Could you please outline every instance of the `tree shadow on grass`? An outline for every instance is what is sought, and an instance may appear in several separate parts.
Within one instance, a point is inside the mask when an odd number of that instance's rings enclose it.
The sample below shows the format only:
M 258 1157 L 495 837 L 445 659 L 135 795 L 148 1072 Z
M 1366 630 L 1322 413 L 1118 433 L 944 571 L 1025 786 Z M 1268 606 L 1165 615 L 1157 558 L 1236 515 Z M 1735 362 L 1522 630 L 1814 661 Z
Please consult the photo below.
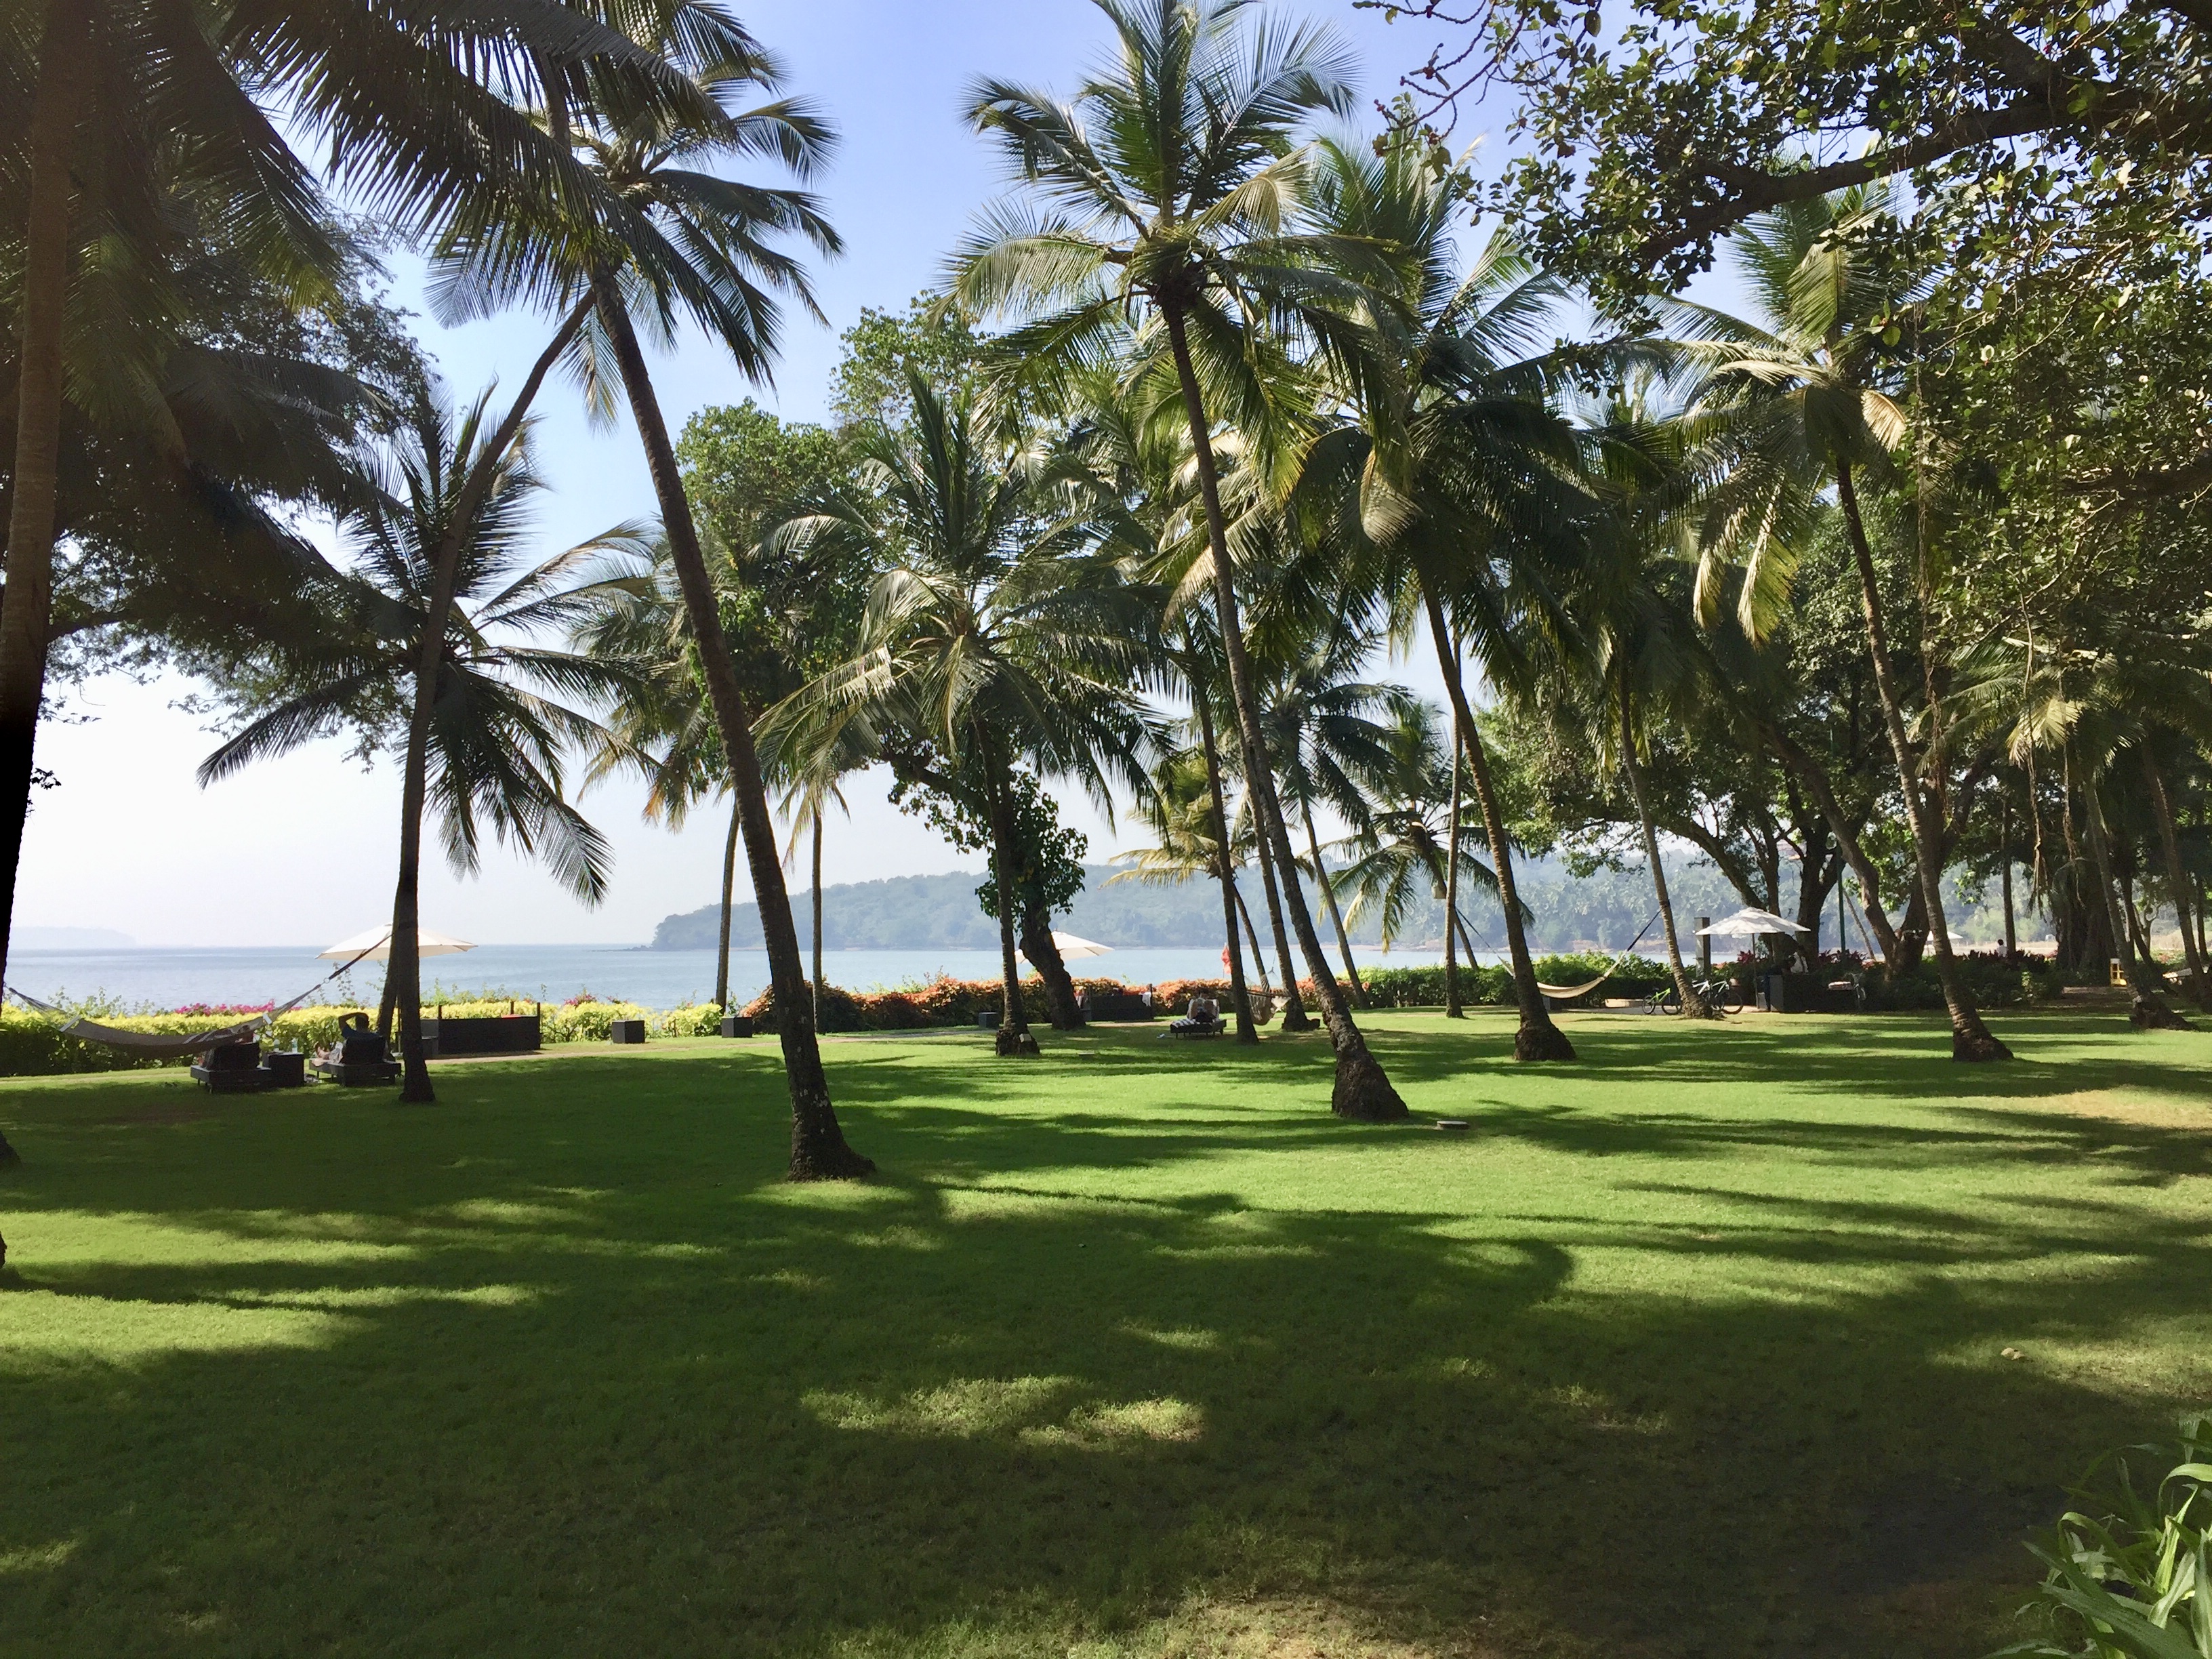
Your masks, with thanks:
M 0 1310 L 9 1502 L 0 1509 L 0 1650 L 181 1652 L 1057 1653 L 1086 1639 L 1157 1652 L 1180 1630 L 1268 1605 L 1326 1607 L 1360 1634 L 1440 1653 L 1953 1655 L 1994 1647 L 2033 1566 L 2016 1540 L 2095 1451 L 2158 1430 L 2162 1383 L 2087 1382 L 2035 1357 L 2045 1345 L 2118 1340 L 2212 1301 L 2212 1249 L 2197 1214 L 2108 1199 L 1990 1205 L 1936 1186 L 1891 1201 L 1745 1194 L 1693 1176 L 1716 1150 L 1684 1127 L 1619 1146 L 1685 1170 L 1621 1188 L 1680 1201 L 1684 1220 L 1606 1218 L 1600 1164 L 1582 1213 L 1492 1213 L 1475 1237 L 1464 1213 L 1256 1209 L 1235 1192 L 1078 1197 L 1024 1170 L 1135 1170 L 1232 1149 L 1395 1148 L 1404 1142 L 1290 1113 L 1003 1109 L 990 1067 L 960 1104 L 870 1099 L 896 1064 L 836 1074 L 894 1178 L 856 1188 L 777 1186 L 774 1071 L 736 1061 L 455 1083 L 440 1110 L 252 1102 L 206 1123 L 113 1131 L 68 1115 L 39 1121 L 40 1160 L 7 1188 L 23 1271 Z M 1929 1166 L 1990 1167 L 2045 1144 L 2028 1133 L 1936 1143 Z M 1595 1158 L 1633 1123 L 1574 1129 L 1543 1120 L 1496 1131 Z M 1661 1289 L 1589 1288 L 1581 1253 L 1633 1253 Z M 1829 1150 L 1890 1169 L 1897 1145 L 1864 1138 Z M 2094 1255 L 2094 1271 L 2036 1275 L 2021 1264 Z

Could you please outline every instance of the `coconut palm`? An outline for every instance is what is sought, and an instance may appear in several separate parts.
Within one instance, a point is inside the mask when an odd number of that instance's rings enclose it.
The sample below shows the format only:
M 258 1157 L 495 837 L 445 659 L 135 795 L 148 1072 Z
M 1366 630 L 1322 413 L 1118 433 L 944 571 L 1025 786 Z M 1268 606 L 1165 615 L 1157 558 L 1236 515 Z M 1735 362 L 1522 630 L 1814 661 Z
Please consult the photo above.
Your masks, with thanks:
M 1574 1048 L 1553 1021 L 1534 976 L 1497 780 L 1465 684 L 1463 651 L 1501 693 L 1523 696 L 1575 646 L 1571 603 L 1583 580 L 1595 502 L 1582 481 L 1581 439 L 1554 403 L 1569 357 L 1546 348 L 1547 325 L 1560 292 L 1504 233 L 1493 235 L 1463 274 L 1452 251 L 1451 229 L 1462 205 L 1449 172 L 1414 143 L 1399 142 L 1375 155 L 1325 144 L 1316 160 L 1311 213 L 1335 234 L 1399 250 L 1400 305 L 1382 316 L 1374 349 L 1389 367 L 1346 384 L 1342 392 L 1356 418 L 1313 446 L 1302 488 L 1322 520 L 1310 544 L 1352 554 L 1360 582 L 1384 602 L 1402 639 L 1426 630 L 1438 660 L 1501 891 L 1520 1018 L 1515 1054 L 1522 1060 L 1572 1060 Z
M 1988 1031 L 1957 969 L 1942 897 L 1943 843 L 1932 805 L 1922 794 L 1922 758 L 1911 739 L 1888 639 L 1888 625 L 1858 489 L 1861 477 L 1887 481 L 1908 429 L 1882 337 L 1889 318 L 1914 297 L 1876 266 L 1864 244 L 1889 212 L 1888 192 L 1877 185 L 1779 208 L 1751 220 L 1732 238 L 1741 272 L 1764 314 L 1752 322 L 1683 303 L 1674 313 L 1701 359 L 1705 379 L 1692 412 L 1706 428 L 1707 464 L 1726 471 L 1703 507 L 1701 605 L 1711 605 L 1720 569 L 1733 564 L 1741 572 L 1741 620 L 1754 637 L 1770 626 L 1786 592 L 1795 551 L 1817 514 L 1820 494 L 1832 484 L 1860 582 L 1863 617 L 1878 701 L 1898 773 L 1900 801 L 1911 834 L 1936 969 L 1952 1020 L 1954 1059 L 1972 1062 L 2008 1059 L 2011 1052 Z
M 791 545 L 828 536 L 868 546 L 878 570 L 856 655 L 773 709 L 763 732 L 782 763 L 803 770 L 801 757 L 842 752 L 864 757 L 898 748 L 895 766 L 991 826 L 1006 997 L 997 1046 L 1002 1056 L 1036 1054 L 1021 996 L 1017 957 L 1018 859 L 1015 769 L 1024 763 L 1043 775 L 1074 778 L 1109 811 L 1114 778 L 1140 783 L 1144 753 L 1156 735 L 1128 694 L 1156 672 L 1156 594 L 1123 581 L 1114 550 L 1088 550 L 1097 534 L 1087 519 L 1052 516 L 1034 460 L 992 441 L 964 394 L 949 402 L 914 374 L 911 420 L 897 431 L 878 423 L 862 428 L 853 446 L 865 499 L 842 498 L 775 533 Z
M 281 100 L 292 125 L 328 142 L 331 175 L 407 231 L 483 218 L 531 196 L 561 198 L 578 216 L 614 222 L 603 193 L 536 130 L 509 94 L 528 91 L 531 49 L 558 46 L 611 93 L 641 106 L 693 105 L 696 95 L 661 59 L 580 9 L 559 4 L 489 8 L 445 0 L 395 9 L 358 0 L 244 0 L 213 8 L 175 0 L 28 0 L 10 9 L 0 109 L 0 199 L 23 350 L 15 382 L 6 577 L 11 600 L 0 619 L 0 913 L 13 895 L 47 659 L 65 407 L 109 428 L 148 434 L 176 459 L 157 373 L 185 298 L 179 245 L 216 226 L 239 257 L 304 301 L 331 295 L 343 254 L 329 231 L 313 171 L 296 156 L 256 99 Z M 135 360 L 143 373 L 86 374 L 88 362 Z
M 1364 823 L 1396 762 L 1391 745 L 1395 732 L 1419 705 L 1404 686 L 1367 680 L 1363 676 L 1379 643 L 1372 633 L 1333 611 L 1316 633 L 1289 651 L 1267 650 L 1261 659 L 1269 750 L 1280 769 L 1280 793 L 1299 812 L 1310 860 L 1304 866 L 1314 878 L 1331 919 L 1349 982 L 1357 999 L 1364 1000 L 1346 922 L 1323 862 L 1314 814 L 1317 805 L 1356 827 Z
M 1374 247 L 1359 240 L 1313 236 L 1294 222 L 1308 158 L 1295 139 L 1302 122 L 1351 111 L 1348 55 L 1328 31 L 1254 20 L 1254 0 L 1096 0 L 1114 30 L 1115 53 L 1068 101 L 1014 82 L 983 80 L 972 89 L 969 114 L 1041 206 L 1031 211 L 1011 201 L 991 212 L 952 266 L 951 300 L 981 314 L 1018 311 L 1026 319 L 1002 341 L 1006 360 L 1035 382 L 1063 384 L 1127 345 L 1134 382 L 1162 381 L 1181 403 L 1191 443 L 1237 736 L 1262 835 L 1279 868 L 1297 867 L 1276 793 L 1255 675 L 1246 651 L 1215 447 L 1216 422 L 1230 422 L 1285 478 L 1310 414 L 1307 379 L 1289 372 L 1289 353 L 1300 346 L 1350 357 L 1362 344 L 1355 314 L 1373 298 L 1356 276 L 1381 269 Z M 1282 895 L 1336 1053 L 1335 1110 L 1365 1121 L 1402 1118 L 1406 1107 L 1364 1044 L 1296 884 Z
M 780 240 L 795 235 L 827 255 L 840 245 L 815 199 L 802 190 L 740 183 L 707 170 L 732 159 L 767 157 L 803 176 L 823 161 L 835 142 L 829 126 L 802 101 L 780 98 L 740 108 L 746 97 L 777 90 L 782 72 L 773 58 L 734 26 L 704 32 L 642 13 L 630 20 L 641 43 L 684 67 L 700 107 L 679 112 L 611 95 L 586 63 L 562 52 L 538 53 L 546 128 L 626 213 L 619 237 L 550 204 L 545 210 L 468 227 L 443 240 L 434 262 L 438 301 L 448 316 L 475 314 L 523 301 L 562 316 L 586 308 L 576 356 L 592 409 L 609 414 L 617 395 L 627 404 L 647 457 L 708 700 L 721 743 L 763 933 L 793 1115 L 793 1179 L 861 1177 L 874 1167 L 846 1144 L 828 1091 L 761 762 L 750 732 L 754 706 L 719 623 L 716 588 L 645 356 L 640 325 L 660 345 L 672 344 L 680 319 L 702 329 L 755 381 L 766 381 L 777 349 L 783 296 L 817 315 L 805 266 Z
M 435 642 L 436 682 L 422 753 L 405 756 L 428 780 L 450 864 L 464 874 L 477 869 L 483 829 L 541 860 L 587 905 L 604 897 L 609 861 L 605 841 L 566 798 L 563 755 L 605 741 L 604 730 L 573 702 L 615 699 L 632 690 L 633 678 L 620 663 L 545 647 L 538 636 L 571 625 L 600 599 L 591 568 L 611 552 L 635 552 L 640 532 L 626 526 L 533 565 L 523 561 L 530 498 L 542 485 L 526 455 L 526 428 L 507 444 L 482 500 L 473 499 L 487 398 L 457 412 L 426 386 L 419 389 L 395 446 L 393 489 L 344 524 L 355 575 L 319 661 L 294 674 L 307 680 L 258 713 L 202 763 L 203 784 L 351 725 L 369 745 L 411 750 L 418 740 L 412 690 L 443 550 L 458 544 L 451 607 Z M 423 1061 L 418 988 L 398 979 L 387 986 L 400 1023 L 407 1099 L 433 1099 Z M 418 873 L 421 822 L 402 801 L 400 880 L 411 884 Z M 411 890 L 401 908 L 415 911 Z
M 1374 917 L 1386 950 L 1399 938 L 1415 902 L 1445 899 L 1444 927 L 1474 956 L 1462 916 L 1450 899 L 1468 883 L 1497 894 L 1495 872 L 1472 852 L 1474 825 L 1462 824 L 1455 855 L 1446 803 L 1451 793 L 1449 776 L 1455 758 L 1448 742 L 1438 738 L 1434 711 L 1416 702 L 1395 720 L 1387 741 L 1392 762 L 1383 799 L 1368 811 L 1358 830 L 1340 845 L 1349 862 L 1333 879 L 1340 892 L 1350 895 L 1349 920 L 1356 927 Z

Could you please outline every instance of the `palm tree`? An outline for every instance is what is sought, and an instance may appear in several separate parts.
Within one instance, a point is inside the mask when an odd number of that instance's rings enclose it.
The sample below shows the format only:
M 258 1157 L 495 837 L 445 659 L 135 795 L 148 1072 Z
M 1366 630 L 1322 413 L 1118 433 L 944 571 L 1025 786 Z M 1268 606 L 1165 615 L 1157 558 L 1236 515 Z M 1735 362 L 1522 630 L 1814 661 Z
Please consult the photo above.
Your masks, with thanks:
M 625 213 L 618 236 L 551 207 L 466 228 L 446 239 L 437 258 L 441 304 L 456 317 L 525 301 L 562 313 L 582 304 L 589 318 L 578 339 L 580 364 L 594 409 L 610 410 L 617 388 L 627 403 L 647 456 L 704 688 L 722 746 L 764 936 L 793 1115 L 792 1179 L 863 1177 L 874 1167 L 846 1144 L 827 1086 L 763 769 L 751 733 L 753 710 L 718 617 L 716 589 L 638 335 L 641 320 L 661 343 L 672 343 L 679 317 L 702 327 L 753 380 L 766 381 L 775 354 L 783 294 L 817 316 L 804 266 L 776 239 L 795 234 L 829 255 L 841 246 L 814 198 L 802 191 L 736 182 L 705 170 L 726 157 L 769 156 L 803 176 L 824 161 L 835 142 L 829 128 L 804 102 L 780 98 L 749 109 L 733 107 L 749 94 L 777 88 L 781 69 L 748 35 L 714 11 L 709 29 L 641 14 L 632 23 L 645 43 L 684 68 L 698 106 L 681 112 L 612 95 L 586 63 L 557 51 L 537 54 L 549 131 Z
M 1452 899 L 1465 881 L 1497 893 L 1495 872 L 1470 851 L 1473 825 L 1457 826 L 1461 836 L 1455 849 L 1450 821 L 1443 810 L 1452 789 L 1449 778 L 1455 757 L 1437 737 L 1434 712 L 1416 703 L 1395 721 L 1389 740 L 1393 763 L 1383 799 L 1368 812 L 1359 829 L 1342 844 L 1351 860 L 1335 878 L 1335 885 L 1352 896 L 1348 917 L 1357 926 L 1371 914 L 1378 920 L 1382 941 L 1386 949 L 1396 941 L 1418 898 L 1444 899 L 1446 939 L 1457 938 L 1474 956 L 1463 919 Z
M 905 428 L 864 427 L 853 445 L 866 501 L 840 500 L 775 533 L 793 543 L 831 536 L 868 545 L 878 570 L 854 660 L 822 677 L 773 710 L 763 730 L 779 757 L 878 753 L 888 740 L 902 750 L 893 763 L 991 827 L 1006 998 L 997 1044 L 1001 1056 L 1035 1054 L 1021 996 L 1016 939 L 1019 900 L 1016 767 L 1025 761 L 1043 775 L 1074 777 L 1109 811 L 1112 776 L 1140 782 L 1143 753 L 1155 735 L 1128 693 L 1155 671 L 1155 595 L 1123 581 L 1113 551 L 1085 551 L 1097 533 L 1086 519 L 1048 518 L 1033 460 L 991 442 L 965 397 L 949 403 L 916 374 L 910 376 L 913 415 Z
M 120 402 L 98 395 L 118 382 L 81 373 L 87 352 L 132 352 L 153 364 L 180 304 L 179 244 L 198 225 L 222 227 L 238 255 L 303 300 L 332 293 L 343 252 L 331 234 L 313 176 L 254 99 L 281 100 L 291 123 L 329 141 L 332 176 L 410 231 L 485 217 L 530 197 L 559 198 L 580 218 L 608 217 L 604 198 L 506 96 L 527 86 L 528 51 L 556 44 L 601 83 L 641 106 L 690 106 L 696 99 L 662 60 L 581 11 L 559 4 L 496 9 L 441 0 L 394 9 L 361 0 L 249 0 L 215 8 L 173 0 L 34 0 L 15 9 L 9 98 L 0 101 L 0 202 L 21 255 L 16 337 L 24 345 L 15 383 L 6 578 L 11 600 L 0 619 L 0 914 L 13 899 L 48 653 L 64 408 L 165 437 L 170 428 L 142 395 L 161 378 L 142 374 Z M 102 274 L 125 276 L 131 302 L 118 307 Z M 687 9 L 684 0 L 658 0 L 654 10 Z
M 222 744 L 199 768 L 203 785 L 351 724 L 373 744 L 398 746 L 438 808 L 448 861 L 463 874 L 476 870 L 483 827 L 542 860 L 588 905 L 604 897 L 608 862 L 605 842 L 565 798 L 562 755 L 605 740 L 597 722 L 562 698 L 612 699 L 632 689 L 632 677 L 620 663 L 543 647 L 535 635 L 571 625 L 600 599 L 588 567 L 611 551 L 635 551 L 639 532 L 627 526 L 526 568 L 520 560 L 530 497 L 542 484 L 528 465 L 526 429 L 506 444 L 482 500 L 473 499 L 487 394 L 462 413 L 447 407 L 427 386 L 418 390 L 396 445 L 394 490 L 346 522 L 356 578 L 319 661 Z M 388 975 L 387 1000 L 398 1011 L 404 1060 L 404 1099 L 433 1100 L 422 1043 L 418 986 Z M 445 623 L 434 643 L 435 690 L 427 730 L 413 719 L 412 676 L 419 672 L 442 552 L 459 547 Z M 400 828 L 401 912 L 413 915 L 422 824 L 419 799 L 406 798 Z
M 1262 658 L 1269 748 L 1280 769 L 1281 793 L 1298 809 L 1307 842 L 1307 865 L 1330 916 L 1348 981 L 1357 999 L 1365 1000 L 1345 921 L 1323 861 L 1314 814 L 1318 805 L 1356 829 L 1364 823 L 1397 762 L 1392 746 L 1395 732 L 1419 705 L 1404 686 L 1360 678 L 1378 643 L 1372 634 L 1332 608 L 1326 621 L 1289 650 L 1269 649 Z
M 1886 319 L 1912 299 L 1877 270 L 1862 245 L 1889 210 L 1886 189 L 1872 185 L 1778 209 L 1749 221 L 1733 240 L 1741 272 L 1765 315 L 1763 325 L 1685 304 L 1674 308 L 1703 357 L 1706 381 L 1692 412 L 1710 427 L 1709 453 L 1728 471 L 1702 513 L 1708 577 L 1724 562 L 1742 568 L 1741 621 L 1754 637 L 1768 626 L 1786 590 L 1795 548 L 1816 513 L 1820 491 L 1832 483 L 1860 582 L 1863 616 L 1875 689 L 1895 764 L 1937 972 L 1951 1018 L 1954 1060 L 1981 1062 L 2010 1058 L 2010 1051 L 1988 1030 L 1956 967 L 1940 890 L 1944 863 L 1940 830 L 1921 788 L 1921 761 L 1910 734 L 1889 642 L 1887 617 L 1857 486 L 1861 476 L 1886 480 L 1908 429 L 1904 410 L 1881 383 L 1888 374 L 1881 338 Z
M 1291 224 L 1307 161 L 1293 140 L 1301 122 L 1351 112 L 1347 55 L 1332 33 L 1307 27 L 1244 26 L 1254 0 L 1095 0 L 1114 28 L 1117 54 L 1066 103 L 1025 86 L 986 80 L 970 95 L 971 119 L 1047 205 L 1032 214 L 1009 204 L 991 216 L 955 264 L 951 298 L 981 314 L 1014 308 L 1035 313 L 1002 342 L 1006 357 L 1039 381 L 1066 377 L 1128 340 L 1141 378 L 1161 374 L 1180 396 L 1193 448 L 1231 696 L 1261 833 L 1281 870 L 1297 867 L 1274 787 L 1255 676 L 1246 651 L 1214 445 L 1214 422 L 1227 416 L 1257 450 L 1287 464 L 1307 418 L 1304 381 L 1287 372 L 1286 333 L 1304 336 L 1322 351 L 1351 354 L 1359 348 L 1354 311 L 1371 296 L 1347 274 L 1378 269 L 1375 249 L 1354 240 L 1311 237 Z M 1350 1118 L 1382 1121 L 1405 1116 L 1405 1105 L 1366 1046 L 1334 975 L 1296 884 L 1282 895 L 1336 1052 L 1334 1109 Z
M 1358 418 L 1313 447 L 1304 486 L 1326 520 L 1312 544 L 1355 552 L 1403 637 L 1426 627 L 1441 669 L 1500 890 L 1520 1016 L 1515 1054 L 1522 1060 L 1572 1060 L 1575 1049 L 1551 1018 L 1534 975 L 1497 781 L 1466 687 L 1462 651 L 1470 652 L 1493 687 L 1522 696 L 1575 644 L 1569 599 L 1582 580 L 1594 502 L 1582 483 L 1579 437 L 1552 404 L 1562 373 L 1574 360 L 1537 347 L 1560 289 L 1500 232 L 1462 276 L 1449 237 L 1461 198 L 1448 173 L 1416 144 L 1401 141 L 1373 155 L 1323 145 L 1313 197 L 1313 214 L 1335 234 L 1400 250 L 1401 304 L 1378 331 L 1376 349 L 1389 365 L 1342 388 Z

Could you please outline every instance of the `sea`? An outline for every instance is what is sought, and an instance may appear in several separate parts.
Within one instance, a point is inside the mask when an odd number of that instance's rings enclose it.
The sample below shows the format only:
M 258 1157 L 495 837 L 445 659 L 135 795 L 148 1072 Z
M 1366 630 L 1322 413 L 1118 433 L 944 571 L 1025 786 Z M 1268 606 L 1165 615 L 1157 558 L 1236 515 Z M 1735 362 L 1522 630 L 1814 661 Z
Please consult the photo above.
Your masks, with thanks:
M 75 1006 L 95 1000 L 113 1012 L 165 1011 L 200 1005 L 255 1006 L 286 1001 L 312 988 L 309 1002 L 351 1004 L 373 1002 L 383 982 L 381 964 L 363 963 L 331 978 L 337 963 L 319 960 L 315 945 L 231 948 L 25 950 L 10 953 L 9 985 L 42 1001 Z M 587 996 L 661 1009 L 710 1000 L 717 964 L 712 950 L 674 951 L 615 945 L 483 945 L 465 953 L 426 959 L 422 965 L 426 1001 L 468 1000 L 476 994 L 554 1004 Z M 996 980 L 1000 971 L 999 955 L 988 951 L 830 950 L 824 953 L 825 977 L 851 991 L 896 988 L 946 975 L 963 980 Z M 1114 978 L 1136 986 L 1223 973 L 1219 950 L 1131 947 L 1068 965 L 1078 977 Z M 731 953 L 731 989 L 737 1002 L 749 1000 L 769 982 L 765 953 L 757 950 Z M 1441 952 L 1354 947 L 1359 966 L 1430 966 L 1441 962 Z

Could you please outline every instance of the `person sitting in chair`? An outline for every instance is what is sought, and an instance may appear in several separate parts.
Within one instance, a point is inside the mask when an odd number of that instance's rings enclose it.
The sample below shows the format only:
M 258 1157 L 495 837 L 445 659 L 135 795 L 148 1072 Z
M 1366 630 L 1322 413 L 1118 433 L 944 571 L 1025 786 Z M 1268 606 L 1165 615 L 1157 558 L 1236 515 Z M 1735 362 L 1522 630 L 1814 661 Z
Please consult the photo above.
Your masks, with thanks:
M 1218 1003 L 1211 995 L 1197 994 L 1191 998 L 1186 1015 L 1172 1022 L 1169 1027 L 1170 1035 L 1176 1036 L 1197 1036 L 1218 1035 L 1223 1028 Z
M 314 1057 L 317 1064 L 377 1064 L 386 1060 L 385 1046 L 372 1027 L 368 1014 L 356 1010 L 339 1018 L 337 1040 L 328 1048 L 318 1051 Z

